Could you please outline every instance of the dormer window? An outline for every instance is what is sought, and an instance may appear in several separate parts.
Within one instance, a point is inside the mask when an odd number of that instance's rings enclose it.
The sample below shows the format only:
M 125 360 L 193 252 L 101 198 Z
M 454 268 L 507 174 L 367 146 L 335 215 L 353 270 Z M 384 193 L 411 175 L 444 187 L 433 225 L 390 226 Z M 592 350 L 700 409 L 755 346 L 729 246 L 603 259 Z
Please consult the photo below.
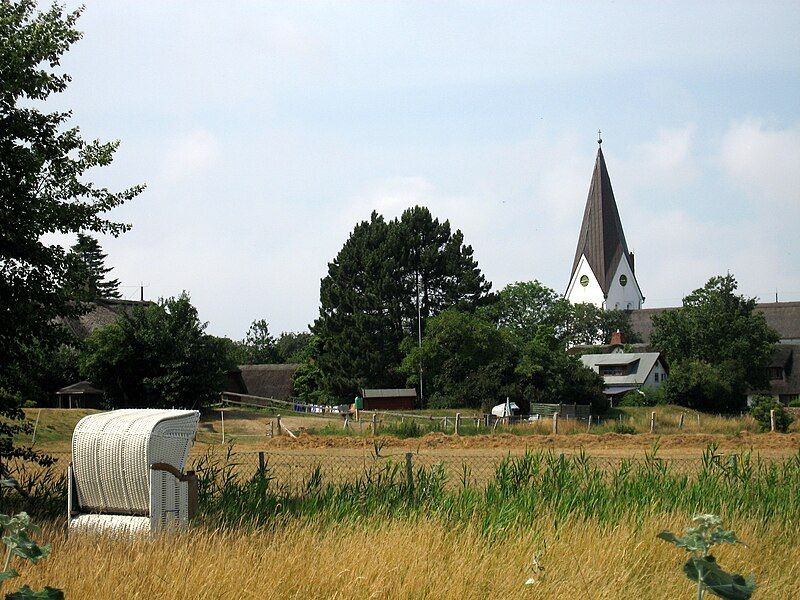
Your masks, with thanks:
M 629 369 L 628 365 L 625 364 L 621 365 L 599 365 L 599 374 L 602 376 L 623 376 L 629 374 Z

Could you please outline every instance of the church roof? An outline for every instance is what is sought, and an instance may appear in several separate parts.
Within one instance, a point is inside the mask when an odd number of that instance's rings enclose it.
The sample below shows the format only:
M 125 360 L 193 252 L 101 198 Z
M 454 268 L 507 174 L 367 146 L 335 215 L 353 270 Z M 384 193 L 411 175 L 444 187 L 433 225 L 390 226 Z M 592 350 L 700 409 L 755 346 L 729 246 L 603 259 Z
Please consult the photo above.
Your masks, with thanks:
M 585 255 L 589 265 L 597 278 L 604 294 L 608 295 L 617 266 L 624 255 L 630 264 L 629 254 L 602 149 L 599 146 L 586 204 L 579 238 L 572 269 L 571 278 L 573 277 L 580 261 L 581 256 Z

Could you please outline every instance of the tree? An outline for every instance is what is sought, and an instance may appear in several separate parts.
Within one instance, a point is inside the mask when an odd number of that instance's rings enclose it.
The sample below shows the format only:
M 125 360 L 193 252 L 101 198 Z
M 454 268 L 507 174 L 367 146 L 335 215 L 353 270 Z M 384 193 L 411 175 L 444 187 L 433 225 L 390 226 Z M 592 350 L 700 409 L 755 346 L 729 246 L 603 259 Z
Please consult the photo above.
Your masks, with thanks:
M 121 298 L 118 279 L 107 280 L 106 275 L 114 268 L 105 266 L 105 259 L 107 255 L 103 253 L 98 240 L 91 236 L 79 232 L 77 243 L 71 247 L 71 252 L 79 259 L 80 269 L 80 274 L 77 276 L 81 282 L 81 286 L 76 295 L 89 300 L 93 300 L 105 298 Z
M 52 323 L 58 318 L 79 314 L 81 305 L 71 302 L 69 290 L 75 289 L 76 260 L 61 246 L 47 242 L 50 233 L 68 234 L 88 231 L 118 235 L 129 226 L 107 220 L 104 215 L 111 209 L 136 196 L 143 188 L 138 186 L 116 193 L 90 182 L 87 177 L 92 168 L 110 165 L 118 143 L 85 142 L 78 127 L 66 128 L 70 112 L 44 112 L 38 107 L 53 94 L 64 91 L 70 79 L 67 74 L 57 72 L 62 55 L 82 36 L 74 27 L 81 11 L 67 13 L 57 4 L 39 13 L 35 0 L 0 1 L 0 215 L 0 396 L 0 416 L 6 419 L 0 427 L 0 465 L 7 456 L 33 456 L 32 452 L 13 447 L 11 437 L 24 428 L 21 410 L 23 378 L 30 370 L 30 349 L 35 346 L 57 348 L 67 334 Z
M 275 348 L 278 362 L 283 363 L 301 363 L 305 360 L 306 350 L 308 346 L 314 338 L 313 334 L 306 332 L 282 332 L 275 343 Z
M 642 341 L 641 336 L 632 329 L 629 312 L 620 310 L 606 310 L 589 303 L 572 304 L 566 316 L 567 322 L 563 327 L 566 332 L 563 337 L 571 344 L 580 344 L 589 345 L 609 343 L 613 333 L 617 331 L 621 332 L 626 343 L 636 343 Z
M 245 350 L 246 358 L 245 364 L 272 364 L 278 362 L 278 355 L 276 347 L 276 341 L 269 331 L 269 324 L 265 319 L 253 320 L 242 344 Z
M 570 334 L 568 327 L 572 319 L 573 304 L 537 280 L 525 282 L 516 282 L 508 285 L 497 293 L 494 302 L 481 309 L 481 313 L 502 327 L 507 329 L 522 340 L 529 340 L 534 338 L 540 326 L 550 327 L 558 338 L 566 343 Z
M 713 402 L 721 410 L 736 410 L 742 407 L 747 388 L 764 389 L 768 384 L 766 367 L 774 346 L 779 339 L 778 334 L 768 327 L 763 314 L 755 311 L 756 299 L 736 294 L 737 281 L 730 275 L 712 277 L 703 288 L 697 289 L 683 299 L 683 307 L 653 316 L 652 344 L 675 366 L 688 361 L 697 361 L 716 367 L 716 377 L 726 381 L 732 390 L 724 404 Z M 673 386 L 673 377 L 667 384 Z
M 498 329 L 493 323 L 474 314 L 449 309 L 429 319 L 425 337 L 420 347 L 415 338 L 408 338 L 403 342 L 404 357 L 400 369 L 408 377 L 408 384 L 419 385 L 419 364 L 428 383 L 429 407 L 463 407 L 488 409 L 505 400 L 506 396 L 516 396 L 514 368 L 516 364 L 516 351 L 510 332 L 505 329 Z
M 524 344 L 516 370 L 522 392 L 522 401 L 526 404 L 533 402 L 540 403 L 564 403 L 591 404 L 593 412 L 604 412 L 608 407 L 608 402 L 603 392 L 603 379 L 592 370 L 584 366 L 576 356 L 567 354 L 566 350 L 551 328 L 540 325 L 534 337 Z
M 435 220 L 426 208 L 415 207 L 405 211 L 401 218 L 388 222 L 374 211 L 370 219 L 357 225 L 335 259 L 328 266 L 328 273 L 320 286 L 320 314 L 311 330 L 321 339 L 318 365 L 324 375 L 327 390 L 334 396 L 348 398 L 356 394 L 361 386 L 396 387 L 406 379 L 399 370 L 401 359 L 400 344 L 405 337 L 418 335 L 418 327 L 424 332 L 429 318 L 450 307 L 471 311 L 485 301 L 490 285 L 480 272 L 471 247 L 464 244 L 461 231 L 452 232 L 449 223 Z
M 736 365 L 731 363 L 723 364 L 711 364 L 702 360 L 690 359 L 673 364 L 668 381 L 664 386 L 665 390 L 665 399 L 667 403 L 685 406 L 696 410 L 714 412 L 724 412 L 741 405 L 741 391 L 739 387 L 741 380 L 740 374 L 735 371 Z
M 157 304 L 135 308 L 132 312 L 123 314 L 117 322 L 97 330 L 86 339 L 81 361 L 81 370 L 84 376 L 103 388 L 107 397 L 114 407 L 180 408 L 195 408 L 213 400 L 221 388 L 226 365 L 225 351 L 219 339 L 204 333 L 207 324 L 199 322 L 198 313 L 185 293 L 179 297 L 162 300 Z

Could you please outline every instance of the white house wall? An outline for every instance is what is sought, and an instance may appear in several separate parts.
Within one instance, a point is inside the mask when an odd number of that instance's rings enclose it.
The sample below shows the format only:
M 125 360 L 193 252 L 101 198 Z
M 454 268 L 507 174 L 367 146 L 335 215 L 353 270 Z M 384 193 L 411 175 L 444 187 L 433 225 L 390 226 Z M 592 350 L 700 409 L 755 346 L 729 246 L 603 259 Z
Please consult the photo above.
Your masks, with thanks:
M 644 388 L 656 388 L 662 385 L 665 379 L 666 371 L 660 360 L 657 360 L 641 387 Z M 658 381 L 656 381 L 656 374 L 658 377 Z
M 566 293 L 566 297 L 572 304 L 587 303 L 603 308 L 605 300 L 603 292 L 598 280 L 587 261 L 585 255 L 582 255 Z M 589 279 L 588 285 L 584 287 L 580 283 L 580 279 L 585 274 Z

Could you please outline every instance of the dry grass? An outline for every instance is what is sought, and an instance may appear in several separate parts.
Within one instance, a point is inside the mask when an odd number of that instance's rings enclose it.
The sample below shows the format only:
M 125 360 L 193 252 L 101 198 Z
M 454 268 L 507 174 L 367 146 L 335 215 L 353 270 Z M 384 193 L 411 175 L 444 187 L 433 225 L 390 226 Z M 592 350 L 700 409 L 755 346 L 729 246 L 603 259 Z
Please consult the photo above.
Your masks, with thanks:
M 359 598 L 525 598 L 636 599 L 693 598 L 692 586 L 682 573 L 683 553 L 654 536 L 664 528 L 682 530 L 688 521 L 686 516 L 662 515 L 648 518 L 638 527 L 630 523 L 604 528 L 592 522 L 574 521 L 562 523 L 557 532 L 546 517 L 537 530 L 509 532 L 504 538 L 490 541 L 469 524 L 458 530 L 446 530 L 439 521 L 428 520 L 415 523 L 399 520 L 355 526 L 322 526 L 295 523 L 272 530 L 209 532 L 197 529 L 181 535 L 131 541 L 89 537 L 66 538 L 59 532 L 47 527 L 42 535 L 53 543 L 53 555 L 36 566 L 22 567 L 20 583 L 28 583 L 37 590 L 47 584 L 63 588 L 68 598 Z M 754 573 L 759 587 L 756 598 L 800 598 L 800 532 L 789 524 L 774 524 L 764 528 L 747 521 L 729 523 L 750 546 L 722 548 L 716 558 L 732 572 Z M 535 555 L 544 569 L 533 586 L 525 586 Z

